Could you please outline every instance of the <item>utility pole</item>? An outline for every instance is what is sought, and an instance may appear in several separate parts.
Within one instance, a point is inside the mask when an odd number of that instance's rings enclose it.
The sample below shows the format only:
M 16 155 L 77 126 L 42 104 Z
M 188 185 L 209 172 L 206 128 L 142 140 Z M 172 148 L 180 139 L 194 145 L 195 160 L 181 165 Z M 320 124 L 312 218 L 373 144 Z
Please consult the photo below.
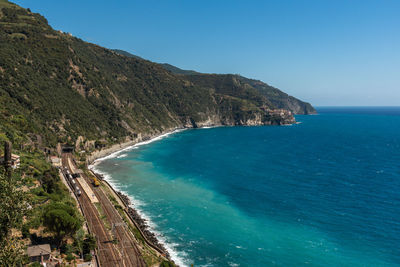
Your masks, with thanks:
M 4 164 L 6 177 L 10 180 L 9 181 L 11 180 L 11 173 L 12 175 L 11 168 L 11 163 L 12 165 L 11 156 L 12 146 L 11 142 L 7 141 L 5 141 L 4 144 Z

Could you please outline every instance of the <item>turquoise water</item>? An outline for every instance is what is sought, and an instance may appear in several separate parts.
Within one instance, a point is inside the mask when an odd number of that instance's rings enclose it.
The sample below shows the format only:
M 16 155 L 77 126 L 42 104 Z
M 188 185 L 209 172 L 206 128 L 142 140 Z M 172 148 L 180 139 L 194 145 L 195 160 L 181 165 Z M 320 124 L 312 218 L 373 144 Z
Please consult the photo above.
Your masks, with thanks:
M 94 168 L 107 174 L 107 179 L 134 198 L 135 205 L 150 221 L 151 226 L 170 249 L 175 260 L 182 265 L 211 266 L 400 266 L 400 108 L 320 108 L 317 116 L 296 116 L 301 124 L 285 127 L 225 127 L 182 131 L 157 141 L 122 152 L 115 157 L 104 160 Z

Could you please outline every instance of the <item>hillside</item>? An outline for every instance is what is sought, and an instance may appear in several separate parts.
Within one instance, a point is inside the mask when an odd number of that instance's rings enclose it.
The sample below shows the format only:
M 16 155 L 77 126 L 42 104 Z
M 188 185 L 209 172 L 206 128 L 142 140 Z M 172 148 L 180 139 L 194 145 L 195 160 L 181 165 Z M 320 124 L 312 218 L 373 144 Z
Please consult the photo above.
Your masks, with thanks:
M 162 63 L 164 64 L 161 64 L 165 69 L 171 72 L 177 74 L 190 75 L 197 74 L 201 74 L 197 72 L 192 70 L 184 70 L 167 63 Z
M 209 74 L 201 73 L 191 70 L 184 70 L 167 63 L 162 63 L 161 66 L 172 73 L 179 75 L 188 75 L 184 78 L 194 83 L 203 87 L 213 88 L 218 92 L 222 93 L 228 90 L 232 93 L 229 94 L 236 94 L 237 91 L 253 91 L 254 94 L 262 95 L 275 107 L 281 109 L 286 109 L 295 114 L 315 114 L 316 110 L 311 105 L 285 93 L 278 89 L 258 80 L 250 79 L 242 76 L 229 74 Z M 123 50 L 113 50 L 116 52 L 125 56 L 139 58 L 141 58 Z
M 3 0 L 0 0 L 0 140 L 8 139 L 16 143 L 38 143 L 53 147 L 59 142 L 75 142 L 80 135 L 86 140 L 101 140 L 106 143 L 117 143 L 141 134 L 148 135 L 160 133 L 178 127 L 196 127 L 208 125 L 261 125 L 294 123 L 294 117 L 288 112 L 276 108 L 291 109 L 299 113 L 305 113 L 302 108 L 288 108 L 287 101 L 290 97 L 273 94 L 253 81 L 231 75 L 219 76 L 224 77 L 223 82 L 215 82 L 212 75 L 177 75 L 167 70 L 161 65 L 136 57 L 128 57 L 114 51 L 81 40 L 63 32 L 53 30 L 42 16 Z
M 140 57 L 130 53 L 123 50 L 117 49 L 113 49 L 111 50 L 121 55 L 134 58 L 139 59 L 144 59 Z
M 219 93 L 231 95 L 240 95 L 241 97 L 263 99 L 276 108 L 289 110 L 294 114 L 315 114 L 316 110 L 311 105 L 285 93 L 278 89 L 258 80 L 249 79 L 239 75 L 225 74 L 199 74 L 195 75 L 194 74 L 186 76 L 187 79 L 196 84 L 205 87 L 214 88 Z

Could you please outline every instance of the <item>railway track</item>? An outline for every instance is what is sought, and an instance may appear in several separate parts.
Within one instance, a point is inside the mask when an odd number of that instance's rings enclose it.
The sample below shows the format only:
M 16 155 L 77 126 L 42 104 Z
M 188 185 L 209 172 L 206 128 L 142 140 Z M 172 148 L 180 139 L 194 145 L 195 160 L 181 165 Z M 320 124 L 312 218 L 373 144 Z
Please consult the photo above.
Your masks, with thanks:
M 112 232 L 114 233 L 117 243 L 113 246 L 118 248 L 120 261 L 119 260 L 120 266 L 132 266 L 145 267 L 146 265 L 142 257 L 136 241 L 131 232 L 126 228 L 126 224 L 116 209 L 101 188 L 93 186 L 90 179 L 84 174 L 80 175 L 85 179 L 87 184 L 89 185 L 99 201 L 102 208 L 106 216 L 108 221 L 112 227 Z M 103 265 L 106 266 L 119 266 L 114 263 L 113 265 Z M 95 208 L 92 203 L 90 203 L 93 208 Z M 87 197 L 86 192 L 85 195 Z
M 101 188 L 93 188 L 94 192 L 100 201 L 105 212 L 108 218 L 111 218 L 111 222 L 113 226 L 115 235 L 119 242 L 120 247 L 123 252 L 125 262 L 128 263 L 129 261 L 129 266 L 137 266 L 142 267 L 147 266 L 142 258 L 136 242 L 130 231 L 126 228 L 126 224 L 123 220 L 118 212 L 114 207 L 105 194 Z
M 117 250 L 112 242 L 112 239 L 108 233 L 102 220 L 101 219 L 97 210 L 91 202 L 88 196 L 79 183 L 77 183 L 81 191 L 81 195 L 78 200 L 82 208 L 83 213 L 87 221 L 90 232 L 96 237 L 97 245 L 97 252 L 98 260 L 100 265 L 105 267 L 110 266 L 125 267 Z M 69 154 L 64 154 L 62 158 L 63 167 L 67 167 L 71 171 L 72 171 L 68 163 Z
M 134 238 L 128 229 L 126 229 L 126 224 L 123 220 L 118 212 L 105 194 L 102 189 L 98 187 L 94 187 L 88 177 L 85 174 L 84 177 L 90 185 L 96 196 L 99 200 L 106 215 L 109 219 L 114 231 L 116 239 L 118 240 L 118 245 L 122 254 L 124 262 L 127 266 L 137 266 L 141 267 L 147 266 L 141 256 L 141 254 Z

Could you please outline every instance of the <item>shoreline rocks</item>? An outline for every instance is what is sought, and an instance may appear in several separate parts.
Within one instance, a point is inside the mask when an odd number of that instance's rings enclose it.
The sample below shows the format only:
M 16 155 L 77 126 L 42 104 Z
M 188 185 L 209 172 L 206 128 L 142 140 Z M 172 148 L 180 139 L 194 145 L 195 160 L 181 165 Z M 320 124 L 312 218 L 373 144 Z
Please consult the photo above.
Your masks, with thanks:
M 132 204 L 128 196 L 118 191 L 116 191 L 116 192 L 121 199 L 123 201 L 127 208 L 127 212 L 131 219 L 135 221 L 136 225 L 141 229 L 139 229 L 143 234 L 148 241 L 161 252 L 164 256 L 170 260 L 171 260 L 170 256 L 167 250 L 164 246 L 157 238 L 155 234 L 149 230 L 149 227 L 146 220 L 141 217 L 137 210 L 132 207 Z

